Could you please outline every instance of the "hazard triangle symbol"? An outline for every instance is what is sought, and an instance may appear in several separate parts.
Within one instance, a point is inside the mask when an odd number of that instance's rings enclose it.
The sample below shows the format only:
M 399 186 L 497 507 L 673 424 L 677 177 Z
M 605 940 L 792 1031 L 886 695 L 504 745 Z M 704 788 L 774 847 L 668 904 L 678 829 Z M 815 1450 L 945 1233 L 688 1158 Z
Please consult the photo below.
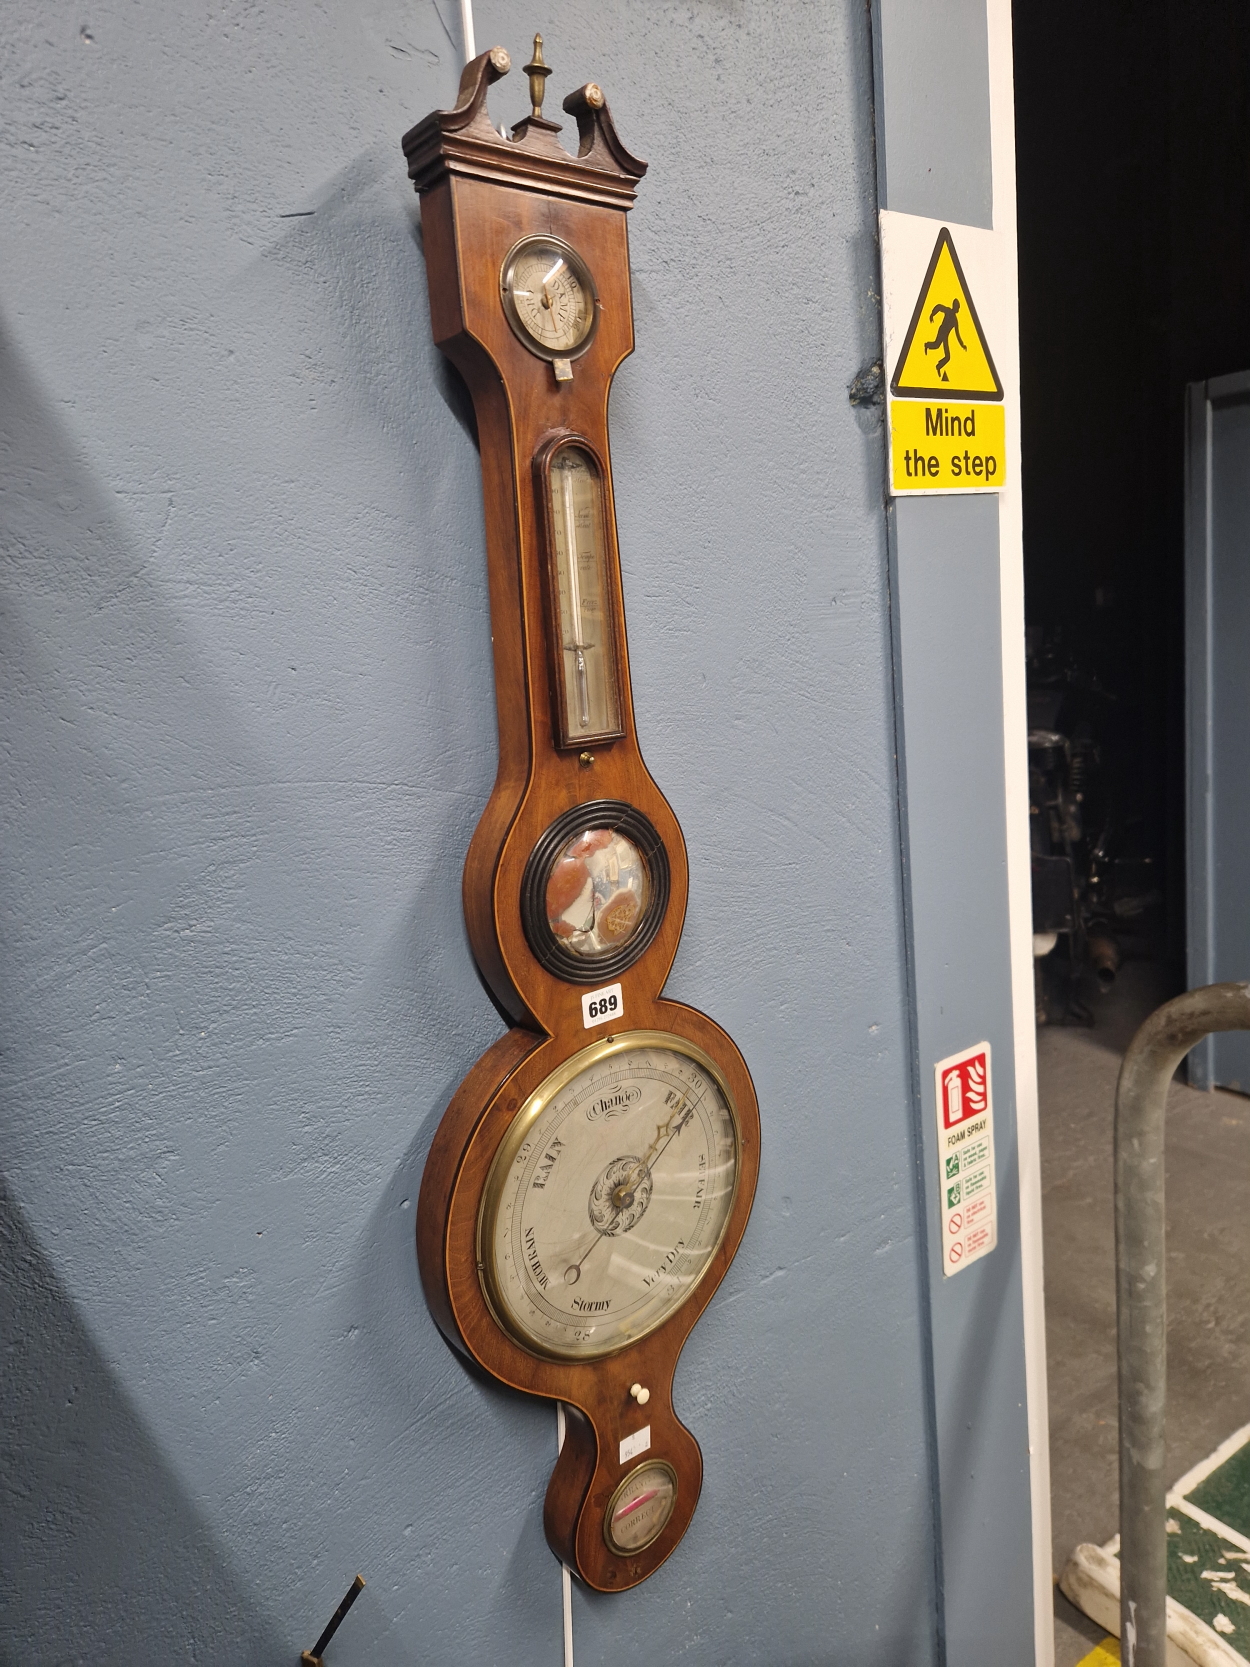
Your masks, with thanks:
M 940 231 L 889 389 L 894 396 L 979 400 L 1001 400 L 1004 393 L 949 231 L 945 227 Z

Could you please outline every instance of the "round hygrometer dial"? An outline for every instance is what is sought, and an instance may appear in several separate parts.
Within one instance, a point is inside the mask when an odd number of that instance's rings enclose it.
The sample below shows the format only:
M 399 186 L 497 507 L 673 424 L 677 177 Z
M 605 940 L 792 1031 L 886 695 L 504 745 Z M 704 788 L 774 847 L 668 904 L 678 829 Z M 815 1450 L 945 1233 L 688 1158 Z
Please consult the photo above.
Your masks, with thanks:
M 521 239 L 504 259 L 500 282 L 504 308 L 514 332 L 529 350 L 547 358 L 573 358 L 587 350 L 597 322 L 597 297 L 594 282 L 582 257 L 562 238 L 539 235 Z

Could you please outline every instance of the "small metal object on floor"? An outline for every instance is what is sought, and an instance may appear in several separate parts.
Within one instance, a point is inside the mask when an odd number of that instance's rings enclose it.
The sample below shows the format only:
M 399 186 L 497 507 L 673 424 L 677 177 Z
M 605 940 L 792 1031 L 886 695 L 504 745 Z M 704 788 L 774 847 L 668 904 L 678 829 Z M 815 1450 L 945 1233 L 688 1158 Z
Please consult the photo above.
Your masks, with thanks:
M 367 1582 L 358 1573 L 351 1586 L 311 1651 L 303 1651 L 300 1658 L 302 1667 L 323 1667 L 322 1655 Z

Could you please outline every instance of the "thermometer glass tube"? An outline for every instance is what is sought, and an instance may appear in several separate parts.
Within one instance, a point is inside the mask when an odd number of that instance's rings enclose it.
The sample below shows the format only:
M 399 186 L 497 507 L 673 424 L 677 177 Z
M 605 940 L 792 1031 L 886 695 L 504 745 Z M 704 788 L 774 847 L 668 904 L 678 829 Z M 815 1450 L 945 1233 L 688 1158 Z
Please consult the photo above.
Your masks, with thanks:
M 582 447 L 564 445 L 551 460 L 549 472 L 550 516 L 554 547 L 551 552 L 556 613 L 559 700 L 558 723 L 561 745 L 569 746 L 614 737 L 621 733 L 615 642 L 610 611 L 604 531 L 605 524 L 603 483 L 594 459 Z

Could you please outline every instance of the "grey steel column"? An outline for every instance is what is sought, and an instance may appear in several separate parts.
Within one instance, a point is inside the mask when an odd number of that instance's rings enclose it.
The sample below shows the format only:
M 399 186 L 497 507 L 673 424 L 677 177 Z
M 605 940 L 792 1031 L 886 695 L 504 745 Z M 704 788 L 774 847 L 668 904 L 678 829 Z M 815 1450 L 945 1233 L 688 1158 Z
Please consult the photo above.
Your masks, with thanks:
M 1117 1083 L 1115 1137 L 1115 1187 L 1119 1417 L 1121 1636 L 1124 1667 L 1166 1667 L 1166 1598 L 1167 1568 L 1164 1464 L 1166 1392 L 1166 1332 L 1164 1146 L 1166 1101 L 1171 1078 L 1184 1055 L 1208 1033 L 1250 1028 L 1250 983 L 1223 983 L 1191 991 L 1162 1006 L 1142 1024 L 1126 1052 Z

